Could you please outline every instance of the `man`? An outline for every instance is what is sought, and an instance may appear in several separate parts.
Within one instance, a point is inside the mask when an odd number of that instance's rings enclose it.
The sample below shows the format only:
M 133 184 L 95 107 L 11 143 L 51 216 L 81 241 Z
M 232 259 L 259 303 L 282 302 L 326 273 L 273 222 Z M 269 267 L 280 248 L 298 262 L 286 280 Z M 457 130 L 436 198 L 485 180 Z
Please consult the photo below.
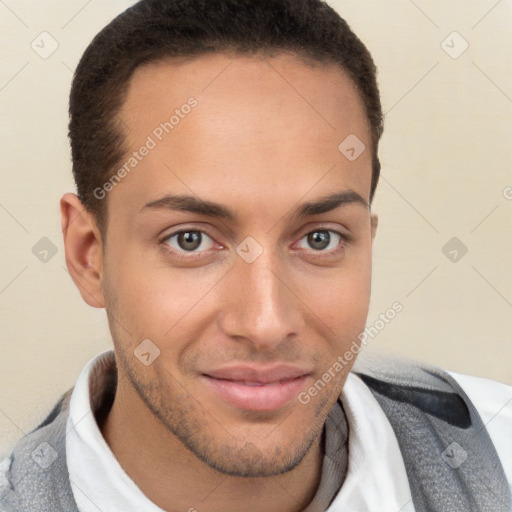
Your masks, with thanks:
M 367 50 L 333 9 L 318 0 L 142 0 L 110 23 L 91 43 L 77 68 L 70 97 L 70 136 L 77 193 L 60 199 L 67 268 L 86 303 L 106 310 L 115 348 L 92 359 L 42 424 L 18 442 L 4 465 L 2 510 L 31 511 L 312 511 L 511 511 L 512 458 L 510 454 L 512 419 L 505 414 L 489 429 L 488 397 L 505 403 L 512 398 L 512 390 L 504 385 L 404 363 L 371 361 L 351 372 L 362 343 L 370 295 L 371 249 L 378 222 L 370 207 L 379 177 L 378 143 L 383 129 L 375 67 Z

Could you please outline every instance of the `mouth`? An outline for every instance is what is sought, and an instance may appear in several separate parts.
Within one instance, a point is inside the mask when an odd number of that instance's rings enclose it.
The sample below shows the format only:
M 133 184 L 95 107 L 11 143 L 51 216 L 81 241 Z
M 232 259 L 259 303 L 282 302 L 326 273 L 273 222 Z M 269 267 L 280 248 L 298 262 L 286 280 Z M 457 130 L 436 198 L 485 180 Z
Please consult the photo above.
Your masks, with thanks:
M 309 372 L 299 369 L 280 366 L 267 371 L 260 371 L 248 368 L 233 368 L 214 371 L 202 374 L 201 377 L 207 386 L 219 397 L 225 402 L 236 408 L 251 411 L 273 411 L 283 407 L 297 397 L 309 376 Z

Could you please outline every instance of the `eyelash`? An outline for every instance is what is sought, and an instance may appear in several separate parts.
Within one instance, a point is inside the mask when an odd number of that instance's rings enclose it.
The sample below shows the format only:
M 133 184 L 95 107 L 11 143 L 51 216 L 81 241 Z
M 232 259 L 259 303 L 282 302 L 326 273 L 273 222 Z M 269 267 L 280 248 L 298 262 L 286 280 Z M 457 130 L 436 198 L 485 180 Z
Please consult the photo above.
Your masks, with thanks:
M 170 239 L 182 233 L 191 232 L 197 232 L 207 236 L 212 240 L 214 244 L 221 245 L 215 242 L 214 238 L 204 231 L 200 229 L 192 228 L 185 228 L 167 235 L 158 242 L 164 246 L 164 250 L 176 258 L 189 261 L 205 257 L 211 250 L 206 250 L 198 252 L 194 251 L 178 251 L 170 247 L 166 242 Z M 312 233 L 320 231 L 325 231 L 330 233 L 334 233 L 340 237 L 340 241 L 338 245 L 334 250 L 328 251 L 316 251 L 311 248 L 311 252 L 316 253 L 318 258 L 335 256 L 344 250 L 347 244 L 353 242 L 353 236 L 325 227 L 319 227 L 305 233 L 299 240 L 300 240 Z

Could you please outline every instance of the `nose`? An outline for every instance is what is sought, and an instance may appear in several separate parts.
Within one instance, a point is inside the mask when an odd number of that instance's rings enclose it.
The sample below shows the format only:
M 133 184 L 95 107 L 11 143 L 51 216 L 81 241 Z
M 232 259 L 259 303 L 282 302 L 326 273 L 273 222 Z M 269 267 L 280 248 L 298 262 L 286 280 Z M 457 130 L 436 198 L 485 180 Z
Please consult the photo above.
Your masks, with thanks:
M 224 293 L 226 294 L 225 307 L 219 312 L 219 324 L 224 334 L 231 337 L 249 340 L 257 350 L 272 350 L 292 336 L 298 334 L 304 325 L 301 309 L 301 301 L 293 292 L 293 285 L 290 271 L 285 270 L 276 257 L 264 252 L 254 262 L 248 263 L 239 257 L 235 263 L 235 267 L 229 274 L 229 279 L 225 284 Z

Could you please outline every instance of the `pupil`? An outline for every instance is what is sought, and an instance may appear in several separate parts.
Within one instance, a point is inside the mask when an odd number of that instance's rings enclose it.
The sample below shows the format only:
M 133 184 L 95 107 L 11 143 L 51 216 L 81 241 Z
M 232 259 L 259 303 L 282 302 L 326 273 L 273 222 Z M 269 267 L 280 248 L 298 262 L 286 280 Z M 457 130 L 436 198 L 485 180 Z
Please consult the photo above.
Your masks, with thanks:
M 201 242 L 201 234 L 198 232 L 183 232 L 178 235 L 178 243 L 181 248 L 185 250 L 193 250 L 200 246 Z
M 323 249 L 329 245 L 330 241 L 330 235 L 328 231 L 316 231 L 308 235 L 308 241 L 313 248 L 317 250 Z

